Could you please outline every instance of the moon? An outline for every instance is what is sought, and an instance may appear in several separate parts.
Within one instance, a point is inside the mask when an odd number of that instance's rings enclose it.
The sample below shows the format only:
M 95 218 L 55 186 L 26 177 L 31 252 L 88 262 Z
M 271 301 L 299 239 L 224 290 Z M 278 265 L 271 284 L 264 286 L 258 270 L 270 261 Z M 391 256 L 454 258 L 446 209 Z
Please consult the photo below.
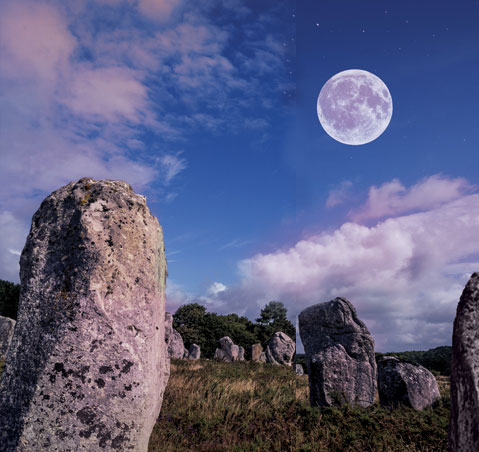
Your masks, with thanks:
M 367 71 L 354 69 L 341 72 L 329 79 L 320 91 L 317 101 L 317 112 L 320 123 L 326 132 L 334 139 L 344 144 L 351 145 L 362 145 L 375 140 L 385 131 L 391 120 L 393 109 L 392 97 L 385 83 L 379 77 Z

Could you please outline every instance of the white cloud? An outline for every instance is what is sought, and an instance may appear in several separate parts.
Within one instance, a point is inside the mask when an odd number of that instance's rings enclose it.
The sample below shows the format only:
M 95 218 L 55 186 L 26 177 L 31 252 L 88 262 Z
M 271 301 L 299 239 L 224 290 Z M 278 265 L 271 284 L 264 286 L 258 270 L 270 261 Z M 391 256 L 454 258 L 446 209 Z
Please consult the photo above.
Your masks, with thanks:
M 15 282 L 19 282 L 19 257 L 24 246 L 26 237 L 28 230 L 26 226 L 23 222 L 17 220 L 11 212 L 5 211 L 0 213 L 0 267 L 3 271 L 0 278 Z
M 153 18 L 162 22 L 167 21 L 176 7 L 181 4 L 181 0 L 139 0 L 138 5 L 140 12 L 149 18 Z
M 226 291 L 228 287 L 220 282 L 214 282 L 208 289 L 208 294 L 213 295 L 211 296 L 216 296 L 222 292 Z
M 286 304 L 291 315 L 295 315 L 308 306 L 340 296 L 349 298 L 367 324 L 376 340 L 378 349 L 383 351 L 416 347 L 430 347 L 449 343 L 455 310 L 460 295 L 470 273 L 479 270 L 479 242 L 476 237 L 479 226 L 479 195 L 466 195 L 423 212 L 388 219 L 370 227 L 354 223 L 346 223 L 333 232 L 326 232 L 298 242 L 288 249 L 268 254 L 258 254 L 239 263 L 241 284 L 224 294 L 223 302 L 227 306 L 239 306 L 241 299 L 255 300 L 245 310 L 252 317 L 266 300 L 279 299 Z
M 451 179 L 437 174 L 422 180 L 410 188 L 406 188 L 397 178 L 378 187 L 370 187 L 368 199 L 365 205 L 355 211 L 351 212 L 350 216 L 353 220 L 358 221 L 371 218 L 380 218 L 388 216 L 393 216 L 407 212 L 414 211 L 431 209 L 458 198 L 471 191 L 474 187 L 469 184 L 465 179 L 459 178 Z

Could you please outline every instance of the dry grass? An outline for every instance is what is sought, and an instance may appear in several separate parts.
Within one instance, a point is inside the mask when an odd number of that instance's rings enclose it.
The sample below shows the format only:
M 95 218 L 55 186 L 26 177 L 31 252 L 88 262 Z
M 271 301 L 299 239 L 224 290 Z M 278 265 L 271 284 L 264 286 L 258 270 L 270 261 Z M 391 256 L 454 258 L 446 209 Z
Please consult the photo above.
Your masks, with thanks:
M 405 407 L 391 412 L 376 405 L 365 409 L 346 406 L 339 408 L 310 408 L 308 402 L 308 376 L 296 377 L 292 369 L 252 363 L 238 363 L 230 364 L 203 360 L 199 362 L 176 361 L 172 364 L 170 380 L 165 395 L 161 413 L 150 440 L 149 452 L 307 452 L 356 452 L 360 451 L 403 452 L 439 452 L 447 450 L 447 431 L 449 404 L 446 394 L 434 408 L 419 412 Z M 447 393 L 448 379 L 438 378 L 442 395 Z

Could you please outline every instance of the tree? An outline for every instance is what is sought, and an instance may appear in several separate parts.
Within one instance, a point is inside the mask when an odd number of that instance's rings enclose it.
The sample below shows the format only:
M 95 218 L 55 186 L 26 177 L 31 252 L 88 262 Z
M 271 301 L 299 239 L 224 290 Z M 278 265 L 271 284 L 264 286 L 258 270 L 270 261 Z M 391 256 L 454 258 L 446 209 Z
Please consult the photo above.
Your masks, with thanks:
M 17 315 L 18 305 L 20 293 L 20 285 L 4 280 L 0 280 L 0 315 L 2 316 L 11 318 L 15 320 L 17 319 Z
M 276 301 L 271 301 L 260 311 L 260 317 L 256 320 L 257 324 L 256 333 L 264 347 L 266 344 L 276 332 L 281 331 L 285 333 L 295 341 L 296 335 L 296 330 L 294 326 L 287 318 L 287 309 L 282 302 Z

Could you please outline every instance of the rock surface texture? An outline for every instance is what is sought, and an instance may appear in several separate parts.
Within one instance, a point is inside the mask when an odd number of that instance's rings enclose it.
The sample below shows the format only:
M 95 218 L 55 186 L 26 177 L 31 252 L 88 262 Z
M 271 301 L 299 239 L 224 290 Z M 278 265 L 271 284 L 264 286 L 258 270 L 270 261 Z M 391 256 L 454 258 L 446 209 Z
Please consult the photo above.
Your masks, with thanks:
M 178 359 L 182 359 L 183 357 L 187 357 L 187 353 L 185 354 L 186 348 L 185 350 L 184 343 L 182 337 L 178 331 L 173 328 L 173 317 L 171 313 L 167 312 L 165 314 L 165 341 L 167 344 L 167 352 L 169 358 Z
M 451 412 L 449 430 L 449 452 L 475 452 L 479 450 L 479 273 L 473 273 L 463 292 L 458 305 L 454 325 L 452 343 L 451 401 Z
M 378 362 L 378 385 L 379 397 L 381 405 L 390 408 L 395 408 L 402 404 L 413 408 L 419 410 L 429 407 L 440 397 L 439 389 L 434 375 L 427 369 L 419 365 L 405 362 L 393 356 L 385 356 Z
M 314 305 L 302 311 L 299 316 L 299 329 L 307 360 L 311 406 L 327 406 L 348 403 L 353 405 L 368 406 L 374 402 L 377 387 L 376 374 L 376 365 L 374 351 L 374 341 L 365 325 L 357 316 L 354 306 L 347 300 L 343 298 L 337 298 L 331 301 Z
M 161 226 L 147 208 L 145 197 L 135 194 L 126 182 L 82 179 L 56 191 L 45 199 L 33 217 L 31 229 L 21 256 L 20 271 L 22 289 L 17 323 L 8 355 L 0 390 L 0 452 L 132 451 L 146 452 L 150 435 L 159 413 L 169 373 L 164 337 L 166 264 Z
M 188 359 L 192 360 L 196 360 L 200 359 L 201 355 L 201 350 L 200 346 L 196 344 L 192 344 L 190 347 L 188 354 Z
M 281 365 L 292 366 L 292 361 L 295 351 L 295 342 L 288 336 L 282 332 L 276 332 L 273 337 L 269 341 L 265 351 L 266 361 L 269 363 Z
M 263 353 L 263 347 L 260 345 L 262 344 L 256 343 L 258 344 L 253 344 L 251 347 L 251 360 L 255 362 L 260 362 L 260 358 L 262 353 Z
M 237 361 L 239 353 L 239 346 L 235 345 L 230 337 L 226 336 L 219 340 L 220 348 L 216 349 L 214 357 L 215 360 L 230 362 Z
M 12 338 L 15 325 L 15 320 L 7 317 L 0 316 L 0 358 L 5 358 Z

